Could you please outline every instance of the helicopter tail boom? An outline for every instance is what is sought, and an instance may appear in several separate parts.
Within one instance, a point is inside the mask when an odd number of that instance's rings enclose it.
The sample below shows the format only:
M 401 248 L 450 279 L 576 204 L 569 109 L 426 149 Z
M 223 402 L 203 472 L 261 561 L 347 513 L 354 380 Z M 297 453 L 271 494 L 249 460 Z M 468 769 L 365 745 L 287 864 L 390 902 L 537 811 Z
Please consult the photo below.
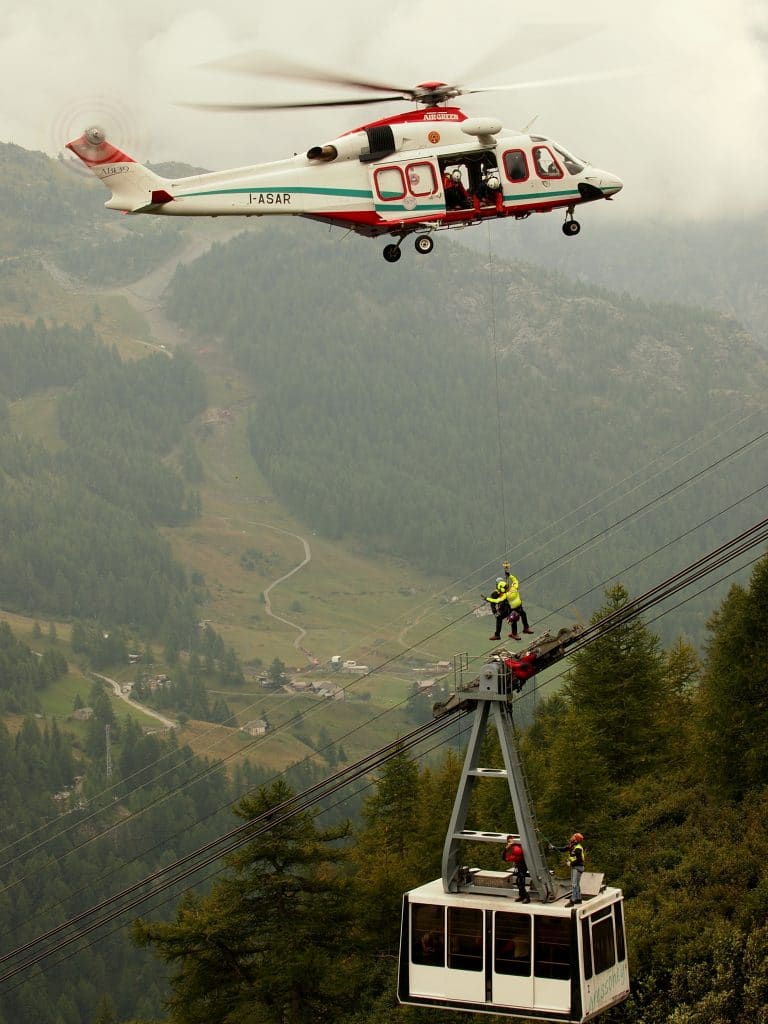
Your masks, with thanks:
M 109 143 L 100 128 L 89 128 L 77 139 L 67 143 L 67 148 L 77 156 L 111 192 L 111 198 L 104 204 L 107 208 L 129 213 L 154 212 L 174 198 L 169 190 L 172 184 Z

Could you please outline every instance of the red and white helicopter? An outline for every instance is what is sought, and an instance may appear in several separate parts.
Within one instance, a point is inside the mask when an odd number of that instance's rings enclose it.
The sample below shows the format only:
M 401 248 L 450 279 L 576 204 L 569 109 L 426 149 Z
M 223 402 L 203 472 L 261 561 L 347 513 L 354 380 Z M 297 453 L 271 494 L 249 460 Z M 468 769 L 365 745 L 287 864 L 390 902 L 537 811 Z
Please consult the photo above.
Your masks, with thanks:
M 175 216 L 238 216 L 295 215 L 342 227 L 369 237 L 389 235 L 397 239 L 383 248 L 384 259 L 393 263 L 400 259 L 402 241 L 414 233 L 416 252 L 431 253 L 434 231 L 478 224 L 489 218 L 526 218 L 533 212 L 564 211 L 563 233 L 569 236 L 578 234 L 581 225 L 573 217 L 576 206 L 613 197 L 624 185 L 616 175 L 596 168 L 547 137 L 505 129 L 497 118 L 469 116 L 452 103 L 458 96 L 489 91 L 429 81 L 407 89 L 324 74 L 323 80 L 391 95 L 302 103 L 205 105 L 211 109 L 234 111 L 353 105 L 411 99 L 419 108 L 366 124 L 284 160 L 173 179 L 163 178 L 121 151 L 107 139 L 102 128 L 92 127 L 67 145 L 112 192 L 105 207 L 125 212 Z

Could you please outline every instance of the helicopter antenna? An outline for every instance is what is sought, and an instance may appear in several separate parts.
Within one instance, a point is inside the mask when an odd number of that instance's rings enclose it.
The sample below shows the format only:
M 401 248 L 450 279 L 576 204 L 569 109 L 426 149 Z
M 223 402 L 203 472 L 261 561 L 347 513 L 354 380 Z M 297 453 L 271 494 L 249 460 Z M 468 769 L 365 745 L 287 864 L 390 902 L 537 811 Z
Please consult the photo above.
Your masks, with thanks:
M 531 129 L 538 118 L 539 114 L 537 114 L 524 126 L 523 131 L 524 134 L 528 134 Z

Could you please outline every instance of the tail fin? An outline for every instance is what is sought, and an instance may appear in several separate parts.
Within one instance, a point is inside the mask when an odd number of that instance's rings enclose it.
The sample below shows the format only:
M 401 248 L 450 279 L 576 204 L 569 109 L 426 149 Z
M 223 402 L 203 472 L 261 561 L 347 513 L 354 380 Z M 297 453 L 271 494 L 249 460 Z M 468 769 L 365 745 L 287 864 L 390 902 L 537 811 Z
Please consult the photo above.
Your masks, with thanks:
M 172 201 L 173 197 L 168 190 L 170 183 L 133 159 L 108 142 L 102 129 L 94 127 L 88 129 L 77 139 L 67 143 L 67 148 L 83 161 L 111 192 L 111 198 L 104 204 L 108 208 L 132 213 L 143 212 L 153 212 L 166 203 Z

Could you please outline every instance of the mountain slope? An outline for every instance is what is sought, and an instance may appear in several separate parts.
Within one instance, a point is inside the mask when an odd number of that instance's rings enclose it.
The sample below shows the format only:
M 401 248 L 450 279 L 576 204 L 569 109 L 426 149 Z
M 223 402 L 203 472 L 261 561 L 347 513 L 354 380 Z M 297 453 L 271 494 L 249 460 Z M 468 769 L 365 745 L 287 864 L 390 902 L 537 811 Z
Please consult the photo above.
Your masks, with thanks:
M 629 299 L 520 263 L 494 262 L 493 287 L 485 261 L 444 241 L 430 259 L 383 268 L 376 248 L 358 239 L 333 247 L 307 224 L 269 224 L 215 249 L 197 264 L 181 269 L 169 292 L 169 312 L 199 338 L 223 340 L 256 391 L 251 433 L 253 454 L 283 500 L 331 538 L 352 535 L 423 566 L 467 572 L 510 551 L 521 576 L 530 578 L 541 566 L 723 457 L 726 466 L 607 539 L 587 558 L 564 561 L 537 592 L 552 604 L 616 572 L 747 493 L 761 464 L 759 444 L 739 457 L 728 454 L 760 433 L 768 360 L 737 322 L 714 312 Z M 702 530 L 689 550 L 702 550 L 757 516 L 754 500 Z M 642 586 L 666 569 L 668 554 L 631 576 L 629 585 Z M 564 525 L 587 516 L 587 523 L 560 536 Z M 580 514 L 574 510 L 604 494 Z

